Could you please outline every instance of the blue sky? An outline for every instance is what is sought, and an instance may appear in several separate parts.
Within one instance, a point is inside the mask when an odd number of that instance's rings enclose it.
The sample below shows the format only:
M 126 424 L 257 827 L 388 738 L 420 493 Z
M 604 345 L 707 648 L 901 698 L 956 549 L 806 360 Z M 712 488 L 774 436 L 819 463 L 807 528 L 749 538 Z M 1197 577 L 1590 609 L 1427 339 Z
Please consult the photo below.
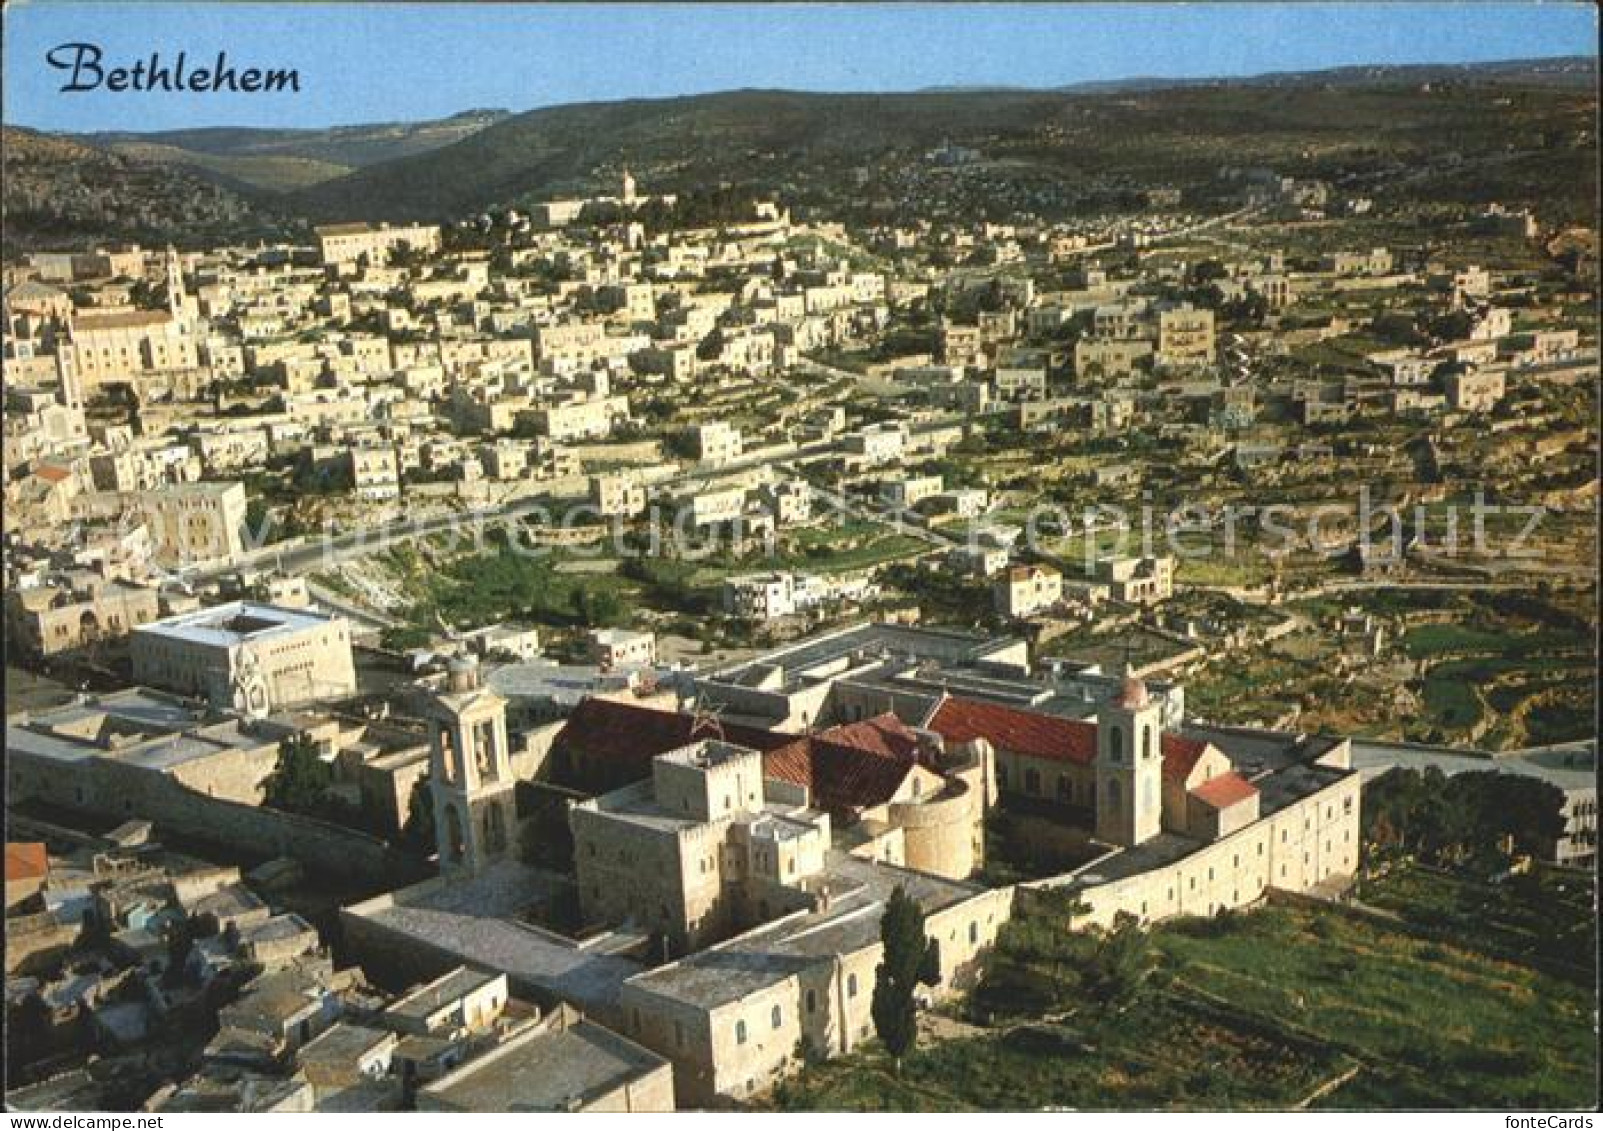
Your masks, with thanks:
M 439 117 L 477 106 L 525 109 L 569 102 L 664 96 L 747 87 L 840 91 L 906 90 L 941 85 L 1046 86 L 1132 76 L 1205 77 L 1383 62 L 1463 62 L 1597 53 L 1596 9 L 1579 3 L 1334 4 L 1048 5 L 975 4 L 545 5 L 78 3 L 71 0 L 13 0 L 4 10 L 5 121 L 54 131 L 150 130 L 209 125 L 308 126 Z M 64 75 L 44 62 L 52 46 L 77 40 L 101 46 L 108 66 L 185 50 L 193 60 L 225 50 L 234 64 L 295 68 L 302 78 L 300 94 L 61 93 Z

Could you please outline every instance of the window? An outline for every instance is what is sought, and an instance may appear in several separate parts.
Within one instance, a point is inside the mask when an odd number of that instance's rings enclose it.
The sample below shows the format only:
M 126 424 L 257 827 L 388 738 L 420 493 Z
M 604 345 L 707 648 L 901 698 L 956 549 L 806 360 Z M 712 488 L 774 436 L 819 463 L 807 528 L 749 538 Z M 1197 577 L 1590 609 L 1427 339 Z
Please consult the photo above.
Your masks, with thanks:
M 1026 792 L 1032 795 L 1039 795 L 1040 791 L 1040 776 L 1038 771 L 1033 768 L 1025 770 L 1025 788 Z
M 805 1006 L 807 1013 L 811 1014 L 815 1012 L 817 1003 L 816 993 L 813 989 L 806 990 L 805 1001 Z
M 969 923 L 968 934 L 968 938 L 971 945 L 977 944 L 979 935 L 977 921 Z
M 747 1027 L 744 1020 L 737 1020 L 735 1028 L 736 1042 L 741 1045 L 745 1044 L 747 1040 Z
M 1070 779 L 1067 774 L 1059 773 L 1057 780 L 1057 796 L 1060 801 L 1068 802 L 1072 800 L 1072 784 Z
M 850 998 L 856 998 L 858 991 L 858 981 L 856 973 L 848 974 L 847 985 L 847 996 Z
M 771 1027 L 776 1030 L 782 1027 L 782 1008 L 777 1004 L 772 1007 L 771 1014 Z
M 1149 727 L 1144 727 L 1142 735 L 1142 758 L 1145 760 L 1152 758 L 1152 729 Z
M 1109 748 L 1112 761 L 1118 762 L 1122 759 L 1123 741 L 1122 728 L 1114 725 L 1110 730 L 1110 739 Z

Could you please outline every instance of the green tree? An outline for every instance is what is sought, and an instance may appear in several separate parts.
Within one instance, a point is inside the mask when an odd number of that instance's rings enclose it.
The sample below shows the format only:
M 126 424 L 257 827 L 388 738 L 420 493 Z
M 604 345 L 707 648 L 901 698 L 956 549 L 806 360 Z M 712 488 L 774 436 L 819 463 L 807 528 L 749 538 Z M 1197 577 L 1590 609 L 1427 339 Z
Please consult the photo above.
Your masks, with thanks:
M 1150 936 L 1135 916 L 1120 911 L 1116 916 L 1110 929 L 1101 932 L 1082 974 L 1082 987 L 1090 999 L 1114 1012 L 1121 1012 L 1134 1002 L 1158 969 L 1158 957 L 1151 944 Z
M 306 735 L 294 735 L 281 742 L 277 765 L 264 784 L 264 804 L 284 811 L 316 816 L 327 808 L 326 795 L 333 782 L 333 769 L 321 759 L 314 743 Z
M 917 984 L 933 985 L 939 978 L 938 955 L 935 942 L 926 937 L 923 909 L 898 885 L 888 900 L 881 922 L 882 960 L 876 971 L 876 981 L 871 1004 L 871 1012 L 877 1033 L 894 1060 L 899 1074 L 902 1059 L 914 1046 L 917 1036 L 915 991 Z
M 265 545 L 274 540 L 272 535 L 276 533 L 277 524 L 266 501 L 260 498 L 251 498 L 247 505 L 245 521 L 247 538 L 251 540 L 257 545 Z
M 387 627 L 380 634 L 380 646 L 388 650 L 400 652 L 429 647 L 434 635 L 426 628 L 419 625 L 406 624 Z
M 593 588 L 581 584 L 570 593 L 570 602 L 574 615 L 584 626 L 601 627 L 617 623 L 623 615 L 623 605 L 617 594 L 607 590 Z

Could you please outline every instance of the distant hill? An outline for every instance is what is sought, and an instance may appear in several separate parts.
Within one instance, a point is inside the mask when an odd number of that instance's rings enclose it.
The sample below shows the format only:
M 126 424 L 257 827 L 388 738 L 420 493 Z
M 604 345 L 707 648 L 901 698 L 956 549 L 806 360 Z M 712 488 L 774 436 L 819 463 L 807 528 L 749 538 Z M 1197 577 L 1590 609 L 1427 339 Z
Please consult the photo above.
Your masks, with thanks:
M 2 127 L 0 138 L 6 157 L 3 193 L 5 254 L 30 250 L 79 248 L 114 240 L 195 244 L 274 237 L 301 227 L 298 223 L 188 169 L 144 163 L 65 139 L 15 127 Z
M 510 115 L 506 110 L 471 110 L 443 119 L 411 123 L 382 123 L 314 129 L 212 128 L 145 133 L 113 132 L 78 135 L 75 140 L 150 163 L 191 165 L 229 183 L 274 192 L 305 187 L 364 167 L 449 146 Z
M 1214 186 L 1224 166 L 1266 165 L 1287 174 L 1361 183 L 1367 174 L 1421 168 L 1408 190 L 1421 199 L 1532 204 L 1554 220 L 1595 215 L 1597 62 L 1591 57 L 1445 67 L 1377 66 L 1227 80 L 1135 79 L 1056 90 L 959 89 L 887 94 L 826 94 L 747 89 L 692 97 L 567 105 L 528 112 L 475 110 L 437 121 L 298 130 L 220 128 L 53 139 L 27 131 L 7 130 L 26 142 L 6 174 L 7 248 L 42 239 L 78 243 L 147 231 L 197 241 L 226 232 L 266 233 L 326 220 L 452 219 L 545 198 L 613 188 L 627 165 L 647 192 L 780 193 L 793 204 L 849 219 L 954 214 L 1005 217 L 1021 210 L 1097 208 L 1153 185 Z M 929 152 L 948 143 L 968 152 L 947 166 L 929 159 Z
M 786 190 L 794 200 L 840 188 L 842 175 L 872 177 L 877 164 L 920 162 L 925 152 L 947 141 L 982 152 L 995 178 L 1159 182 L 1207 176 L 1225 164 L 1266 164 L 1305 175 L 1415 161 L 1446 153 L 1485 154 L 1590 127 L 1596 108 L 1594 59 L 1456 68 L 1355 68 L 1316 74 L 1098 91 L 954 90 L 878 95 L 749 90 L 673 99 L 561 106 L 512 116 L 451 146 L 377 165 L 287 194 L 286 201 L 314 218 L 447 218 L 610 183 L 619 168 L 628 164 L 648 190 L 677 191 L 727 181 Z
M 1312 71 L 1274 72 L 1242 77 L 1188 78 L 1141 76 L 1080 82 L 1049 88 L 1064 93 L 1105 93 L 1164 90 L 1201 86 L 1229 86 L 1252 87 L 1305 85 L 1310 83 L 1341 86 L 1404 82 L 1457 81 L 1506 82 L 1524 85 L 1549 85 L 1585 88 L 1597 85 L 1598 63 L 1595 57 L 1571 56 L 1468 64 L 1380 64 L 1356 65 Z M 1029 88 L 1004 85 L 953 86 L 928 87 L 919 92 L 944 92 L 1021 91 Z
M 1462 82 L 1565 86 L 1582 89 L 1596 87 L 1599 63 L 1595 57 L 1569 56 L 1527 60 L 1514 60 L 1467 64 L 1378 64 L 1356 65 L 1312 71 L 1274 72 L 1240 78 L 1186 79 L 1139 77 L 1078 83 L 1055 88 L 1061 91 L 1086 93 L 1169 89 L 1192 86 L 1224 86 L 1265 87 L 1315 84 L 1335 86 L 1372 85 L 1378 83 Z

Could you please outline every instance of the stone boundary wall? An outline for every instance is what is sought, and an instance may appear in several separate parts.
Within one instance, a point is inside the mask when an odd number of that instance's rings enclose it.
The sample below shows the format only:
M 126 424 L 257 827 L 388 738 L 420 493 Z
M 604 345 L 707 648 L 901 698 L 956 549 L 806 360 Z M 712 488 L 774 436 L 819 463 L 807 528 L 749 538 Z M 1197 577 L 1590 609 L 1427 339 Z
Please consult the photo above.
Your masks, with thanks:
M 13 799 L 37 798 L 68 810 L 110 818 L 151 820 L 157 827 L 192 839 L 267 858 L 283 856 L 297 860 L 310 870 L 361 883 L 381 882 L 393 886 L 426 876 L 429 870 L 423 861 L 363 832 L 313 818 L 207 795 L 182 783 L 174 775 L 118 761 L 113 757 L 96 757 L 70 763 L 11 754 L 7 767 L 7 782 Z

